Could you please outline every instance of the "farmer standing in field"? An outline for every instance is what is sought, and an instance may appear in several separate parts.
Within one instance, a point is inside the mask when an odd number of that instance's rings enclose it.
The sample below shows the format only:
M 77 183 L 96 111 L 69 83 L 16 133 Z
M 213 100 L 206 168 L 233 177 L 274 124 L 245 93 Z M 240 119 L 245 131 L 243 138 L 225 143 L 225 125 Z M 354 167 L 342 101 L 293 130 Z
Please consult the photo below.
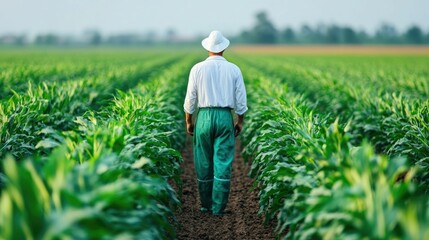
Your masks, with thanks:
M 247 110 L 246 92 L 242 75 L 240 69 L 234 64 L 227 61 L 223 56 L 223 52 L 229 45 L 230 41 L 218 31 L 212 31 L 209 36 L 202 41 L 202 45 L 208 52 L 209 58 L 197 64 L 191 69 L 184 106 L 186 114 L 187 133 L 193 136 L 194 162 L 197 175 L 198 188 L 200 196 L 202 212 L 210 212 L 214 215 L 222 215 L 227 205 L 230 187 L 231 172 L 235 149 L 235 138 L 241 132 L 244 114 Z M 195 127 L 191 118 L 198 104 L 199 109 Z M 231 110 L 234 109 L 238 117 L 235 126 Z

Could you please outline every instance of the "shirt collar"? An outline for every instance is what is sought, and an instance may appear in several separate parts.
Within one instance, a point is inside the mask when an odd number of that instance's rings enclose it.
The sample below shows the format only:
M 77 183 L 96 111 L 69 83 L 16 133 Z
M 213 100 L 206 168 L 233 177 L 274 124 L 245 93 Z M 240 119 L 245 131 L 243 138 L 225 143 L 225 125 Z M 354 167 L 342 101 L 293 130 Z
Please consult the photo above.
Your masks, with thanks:
M 205 60 L 222 60 L 226 61 L 226 60 L 223 56 L 219 56 L 215 55 L 214 56 L 210 56 Z

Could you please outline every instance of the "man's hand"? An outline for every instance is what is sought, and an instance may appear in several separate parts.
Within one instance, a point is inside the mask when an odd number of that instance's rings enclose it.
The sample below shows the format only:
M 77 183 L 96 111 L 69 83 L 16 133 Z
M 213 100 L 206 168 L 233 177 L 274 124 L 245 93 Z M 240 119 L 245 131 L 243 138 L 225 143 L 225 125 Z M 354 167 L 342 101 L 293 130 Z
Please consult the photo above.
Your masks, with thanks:
M 242 125 L 244 120 L 244 114 L 242 115 L 238 115 L 237 123 L 236 123 L 234 127 L 235 133 L 235 137 L 237 137 L 240 133 L 242 129 Z
M 187 113 L 186 112 L 185 117 L 187 128 L 187 133 L 191 136 L 193 136 L 194 132 L 194 126 L 192 118 L 192 114 Z
M 192 123 L 187 123 L 187 133 L 191 136 L 195 135 L 194 134 L 194 124 Z

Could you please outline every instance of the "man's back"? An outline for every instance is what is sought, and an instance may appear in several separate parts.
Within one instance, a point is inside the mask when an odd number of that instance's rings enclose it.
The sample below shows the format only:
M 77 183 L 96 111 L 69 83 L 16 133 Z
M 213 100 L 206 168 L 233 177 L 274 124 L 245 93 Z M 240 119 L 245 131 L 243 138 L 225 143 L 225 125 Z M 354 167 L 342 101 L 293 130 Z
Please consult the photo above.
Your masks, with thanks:
M 232 109 L 236 109 L 237 114 L 241 114 L 248 109 L 241 103 L 245 102 L 245 90 L 242 75 L 240 69 L 234 64 L 229 62 L 221 56 L 210 56 L 210 57 L 194 66 L 191 70 L 189 78 L 189 87 L 187 93 L 193 101 L 194 96 L 198 102 L 198 107 L 228 107 Z M 194 106 L 188 106 L 188 112 L 192 112 Z
M 198 96 L 198 100 L 201 106 L 209 107 L 210 106 L 229 107 L 233 108 L 235 103 L 234 100 L 234 91 L 237 79 L 239 78 L 240 72 L 238 68 L 233 64 L 227 61 L 223 57 L 217 56 L 213 56 L 195 66 L 193 73 L 196 81 Z

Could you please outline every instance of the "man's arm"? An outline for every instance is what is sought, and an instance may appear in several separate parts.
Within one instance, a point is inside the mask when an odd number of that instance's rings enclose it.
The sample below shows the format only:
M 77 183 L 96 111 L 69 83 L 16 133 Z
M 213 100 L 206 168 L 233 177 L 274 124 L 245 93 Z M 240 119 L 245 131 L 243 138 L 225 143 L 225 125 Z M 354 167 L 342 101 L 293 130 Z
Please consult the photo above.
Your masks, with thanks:
M 237 124 L 236 122 L 234 129 L 235 129 L 235 137 L 237 137 L 240 133 L 242 129 L 242 125 L 244 120 L 244 114 L 240 115 L 236 115 L 238 116 L 237 120 Z
M 194 112 L 196 107 L 197 97 L 197 89 L 195 71 L 195 65 L 191 70 L 189 77 L 186 95 L 184 105 L 184 110 L 186 113 L 190 113 L 192 115 Z
M 185 116 L 187 128 L 187 133 L 192 136 L 193 136 L 194 130 L 194 125 L 192 121 L 192 114 L 194 113 L 197 100 L 197 87 L 195 81 L 195 65 L 191 70 L 189 77 L 187 91 L 184 104 Z
M 235 102 L 236 106 L 235 107 L 235 111 L 237 115 L 244 115 L 244 113 L 248 110 L 247 103 L 246 89 L 245 88 L 243 77 L 239 68 L 237 68 L 237 76 L 235 80 Z
M 194 132 L 194 125 L 192 119 L 192 114 L 190 114 L 186 112 L 186 117 L 187 133 L 192 136 L 193 136 Z
M 237 121 L 234 127 L 235 129 L 235 136 L 237 137 L 240 133 L 242 129 L 242 125 L 244 120 L 244 115 L 247 110 L 248 110 L 247 106 L 247 102 L 246 89 L 245 89 L 243 77 L 239 68 L 237 68 L 238 70 L 238 75 L 236 79 L 235 99 L 236 105 L 236 111 L 237 117 L 238 115 Z

